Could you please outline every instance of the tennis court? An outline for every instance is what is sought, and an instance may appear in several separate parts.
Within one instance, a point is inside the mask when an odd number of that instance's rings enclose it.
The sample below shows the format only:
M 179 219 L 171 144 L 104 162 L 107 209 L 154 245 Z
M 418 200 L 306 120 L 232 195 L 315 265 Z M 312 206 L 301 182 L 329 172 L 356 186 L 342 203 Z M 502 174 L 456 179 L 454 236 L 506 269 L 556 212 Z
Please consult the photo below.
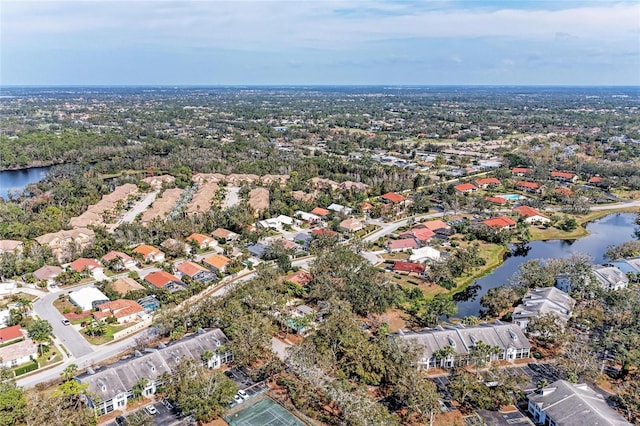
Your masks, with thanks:
M 225 416 L 225 419 L 230 426 L 305 426 L 305 424 L 299 420 L 281 406 L 268 398 L 265 398 L 252 405 L 236 413 L 229 416 Z

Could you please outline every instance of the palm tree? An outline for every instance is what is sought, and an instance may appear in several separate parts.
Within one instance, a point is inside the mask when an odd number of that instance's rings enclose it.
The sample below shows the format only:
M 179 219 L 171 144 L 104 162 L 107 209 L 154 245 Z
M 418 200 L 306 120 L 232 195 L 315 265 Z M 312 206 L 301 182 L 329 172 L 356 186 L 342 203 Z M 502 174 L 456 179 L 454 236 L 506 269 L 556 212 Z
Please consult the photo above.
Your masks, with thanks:
M 30 300 L 23 297 L 21 297 L 16 301 L 16 305 L 20 308 L 21 313 L 25 313 L 31 310 L 32 304 Z
M 434 354 L 433 354 L 437 360 L 442 361 L 447 359 L 450 357 L 454 356 L 456 352 L 454 347 L 450 345 L 448 345 L 441 348 L 434 352 Z
M 78 371 L 78 368 L 76 364 L 71 364 L 65 368 L 61 373 L 62 380 L 66 382 L 70 380 L 75 376 Z

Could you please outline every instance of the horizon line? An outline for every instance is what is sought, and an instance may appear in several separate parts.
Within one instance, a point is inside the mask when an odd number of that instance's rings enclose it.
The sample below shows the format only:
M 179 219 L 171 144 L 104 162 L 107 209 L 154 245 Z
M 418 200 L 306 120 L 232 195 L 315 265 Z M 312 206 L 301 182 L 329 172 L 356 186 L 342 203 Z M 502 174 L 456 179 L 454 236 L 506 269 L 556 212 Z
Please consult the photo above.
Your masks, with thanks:
M 534 87 L 543 88 L 547 87 L 562 88 L 636 88 L 640 89 L 640 84 L 622 84 L 618 85 L 598 84 L 582 84 L 578 85 L 564 84 L 166 84 L 51 84 L 0 84 L 0 90 L 11 88 L 244 88 L 248 87 L 253 88 L 283 88 L 336 87 L 341 88 L 345 87 L 400 88 L 428 88 L 432 87 L 436 88 L 447 87 L 500 87 L 504 88 L 515 87 Z

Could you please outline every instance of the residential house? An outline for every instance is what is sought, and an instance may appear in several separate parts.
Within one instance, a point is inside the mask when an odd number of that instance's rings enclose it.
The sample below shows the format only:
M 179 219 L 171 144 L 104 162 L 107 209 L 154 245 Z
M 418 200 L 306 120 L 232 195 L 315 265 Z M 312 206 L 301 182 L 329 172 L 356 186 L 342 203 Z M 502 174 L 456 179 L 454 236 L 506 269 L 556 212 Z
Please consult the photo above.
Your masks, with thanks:
M 218 243 L 216 239 L 212 237 L 197 233 L 193 233 L 185 239 L 187 240 L 185 241 L 196 244 L 199 249 L 214 248 Z
M 529 290 L 523 298 L 521 303 L 516 307 L 512 315 L 512 321 L 523 329 L 527 329 L 528 323 L 542 315 L 549 314 L 555 315 L 565 325 L 570 318 L 572 311 L 576 303 L 576 301 L 566 293 L 554 287 L 547 287 L 545 288 L 537 288 Z
M 519 167 L 514 167 L 512 170 L 512 175 L 514 175 L 520 177 L 530 174 L 532 171 L 533 170 L 529 168 Z
M 496 178 L 492 177 L 490 178 L 484 178 L 476 180 L 475 181 L 476 186 L 479 188 L 485 189 L 489 187 L 496 186 L 500 186 L 501 184 L 500 180 Z
M 42 246 L 48 246 L 51 250 L 53 254 L 59 262 L 63 262 L 72 258 L 73 254 L 83 250 L 93 243 L 95 238 L 95 234 L 93 230 L 86 228 L 78 228 L 70 230 L 63 230 L 58 232 L 45 234 L 35 238 L 35 241 Z
M 83 258 L 79 258 L 69 264 L 69 267 L 77 272 L 81 273 L 88 272 L 92 274 L 96 273 L 100 273 L 104 271 L 104 267 L 94 259 Z
M 380 196 L 381 201 L 385 203 L 398 204 L 402 203 L 403 202 L 407 199 L 403 196 L 394 192 L 389 192 Z
M 556 171 L 552 171 L 551 174 L 551 178 L 558 181 L 565 182 L 575 183 L 578 179 L 578 177 L 576 174 L 572 173 Z
M 325 219 L 329 216 L 330 212 L 328 209 L 326 209 L 319 207 L 315 207 L 310 213 L 319 217 L 323 219 Z
M 470 327 L 458 326 L 437 327 L 433 329 L 427 329 L 417 332 L 406 332 L 400 331 L 396 334 L 397 338 L 414 341 L 423 348 L 423 356 L 418 362 L 419 368 L 426 369 L 439 367 L 446 368 L 469 365 L 472 361 L 469 356 L 471 351 L 478 342 L 482 342 L 488 345 L 500 348 L 500 353 L 489 356 L 488 361 L 506 360 L 511 361 L 518 359 L 529 358 L 531 346 L 519 326 L 512 324 L 504 324 L 497 321 L 493 323 L 482 324 Z M 438 351 L 446 347 L 453 347 L 454 355 L 441 359 L 436 356 Z
M 605 180 L 601 177 L 597 175 L 590 178 L 589 178 L 588 182 L 589 184 L 598 186 L 602 184 L 604 181 Z
M 136 301 L 124 299 L 120 299 L 104 303 L 97 306 L 97 311 L 92 314 L 94 319 L 98 321 L 104 321 L 110 317 L 114 317 L 120 325 L 122 324 L 138 320 L 145 312 L 144 308 L 138 303 Z
M 177 277 L 176 276 L 165 271 L 157 271 L 146 275 L 144 278 L 144 281 L 154 286 L 154 287 L 164 289 L 172 293 L 186 289 L 186 284 Z
M 540 192 L 540 186 L 538 183 L 527 181 L 518 181 L 513 185 L 518 189 L 528 192 L 532 193 L 536 193 Z
M 598 283 L 603 289 L 616 291 L 627 287 L 629 283 L 629 277 L 617 267 L 597 267 L 592 271 Z
M 292 226 L 294 223 L 294 219 L 288 216 L 284 215 L 280 215 L 276 217 L 263 220 L 256 223 L 257 227 L 265 229 L 272 229 L 277 230 L 281 229 L 285 226 Z
M 232 261 L 223 255 L 214 254 L 202 260 L 202 263 L 207 267 L 216 272 L 220 273 L 224 273 L 228 264 Z
M 264 244 L 258 242 L 256 243 L 250 244 L 246 246 L 247 250 L 251 256 L 256 258 L 259 259 L 263 259 L 266 253 L 267 253 L 268 247 Z
M 328 210 L 333 211 L 340 213 L 342 213 L 348 216 L 352 215 L 354 210 L 350 208 L 336 203 L 333 203 L 327 207 Z
M 394 261 L 393 272 L 401 272 L 414 273 L 419 275 L 423 275 L 426 270 L 426 265 L 419 263 L 400 261 Z
M 16 342 L 24 339 L 25 337 L 22 330 L 21 325 L 16 325 L 7 327 L 3 328 L 0 328 L 0 346 Z
M 189 261 L 183 261 L 177 265 L 176 270 L 180 277 L 184 276 L 188 276 L 190 279 L 204 283 L 210 283 L 216 279 L 216 274 L 212 272 L 208 269 L 193 262 Z
M 573 191 L 570 188 L 561 186 L 562 187 L 557 187 L 554 189 L 554 193 L 562 197 L 563 197 L 567 198 L 572 196 L 573 195 Z
M 0 240 L 0 255 L 7 253 L 10 254 L 18 255 L 22 253 L 24 249 L 24 244 L 22 241 L 14 240 Z
M 434 232 L 436 232 L 439 230 L 443 229 L 447 230 L 451 228 L 448 224 L 441 220 L 433 220 L 429 221 L 426 221 L 418 224 L 413 227 L 416 228 L 423 227 L 430 230 Z
M 13 368 L 28 362 L 37 357 L 37 345 L 29 338 L 25 334 L 19 325 L 10 327 L 0 328 L 0 367 Z
M 49 285 L 54 284 L 56 278 L 59 274 L 63 272 L 62 268 L 55 266 L 49 265 L 45 265 L 32 273 L 35 278 L 40 281 L 47 281 Z
M 404 251 L 410 249 L 415 249 L 419 248 L 419 243 L 413 238 L 408 238 L 404 239 L 392 240 L 385 244 L 385 248 L 390 252 L 395 252 Z
M 364 229 L 364 225 L 360 220 L 353 218 L 349 218 L 344 220 L 339 223 L 339 228 L 344 231 L 347 232 L 356 232 L 360 230 Z
M 312 274 L 310 272 L 303 270 L 299 270 L 285 277 L 284 280 L 301 286 L 305 286 L 311 282 L 313 278 Z
M 212 236 L 219 240 L 222 240 L 228 243 L 236 240 L 239 238 L 239 234 L 222 228 L 217 228 L 212 234 Z
M 137 261 L 130 256 L 125 253 L 117 251 L 111 251 L 101 258 L 102 262 L 111 269 L 118 271 L 125 269 L 129 270 L 137 268 Z
M 492 229 L 497 231 L 506 230 L 510 230 L 515 228 L 517 224 L 510 218 L 506 216 L 502 216 L 498 217 L 491 218 L 480 222 L 479 223 Z
M 422 246 L 426 245 L 432 237 L 436 235 L 434 231 L 426 228 L 415 227 L 416 228 L 400 233 L 399 236 L 401 239 L 412 238 L 416 239 L 419 243 Z
M 531 224 L 538 223 L 546 223 L 550 222 L 550 218 L 541 213 L 537 210 L 531 207 L 522 205 L 514 208 L 512 210 L 518 212 L 521 218 L 523 218 L 524 222 Z
M 165 261 L 165 254 L 160 250 L 152 246 L 144 244 L 141 244 L 133 250 L 134 253 L 139 254 L 146 263 L 150 263 L 163 262 Z
M 457 192 L 462 193 L 470 193 L 475 192 L 479 189 L 476 186 L 470 183 L 460 183 L 462 184 L 455 185 L 454 188 Z
M 297 244 L 305 249 L 308 249 L 310 244 L 313 239 L 313 237 L 309 234 L 301 232 L 293 236 L 292 241 L 293 241 Z
M 367 202 L 362 202 L 360 205 L 360 207 L 362 211 L 365 215 L 369 215 L 371 210 L 373 209 L 373 205 Z
M 312 229 L 312 234 L 316 235 L 317 236 L 330 237 L 334 237 L 339 236 L 337 232 L 331 229 L 327 228 L 318 228 L 313 230 Z
M 554 426 L 583 426 L 590 425 L 631 426 L 623 417 L 610 407 L 603 395 L 593 390 L 586 384 L 573 384 L 564 380 L 558 380 L 528 396 L 528 410 L 536 424 Z
M 76 378 L 80 383 L 88 385 L 87 394 L 89 408 L 94 408 L 97 415 L 101 416 L 117 410 L 125 411 L 128 403 L 135 398 L 133 390 L 136 384 L 144 380 L 148 383 L 141 394 L 145 397 L 150 397 L 156 392 L 159 385 L 161 376 L 165 373 L 170 373 L 183 360 L 188 360 L 200 361 L 206 350 L 214 355 L 205 364 L 210 368 L 218 368 L 233 361 L 233 354 L 228 348 L 229 341 L 224 333 L 219 329 L 206 330 L 170 343 L 162 344 L 156 349 L 144 353 L 135 352 L 133 357 L 121 360 L 111 365 L 91 368 Z
M 155 190 L 160 190 L 164 184 L 169 185 L 175 183 L 175 177 L 168 175 L 161 175 L 159 176 L 153 176 L 142 179 L 142 181 L 150 185 L 151 188 Z
M 441 253 L 437 250 L 429 246 L 425 246 L 420 248 L 412 250 L 412 254 L 409 257 L 409 261 L 416 262 L 422 262 L 428 259 L 437 260 L 441 258 Z
M 302 221 L 310 224 L 314 224 L 322 220 L 323 219 L 319 216 L 312 213 L 309 213 L 299 210 L 294 213 L 294 216 L 298 219 L 302 220 Z
M 109 284 L 110 288 L 121 296 L 125 296 L 129 291 L 143 290 L 146 288 L 135 280 L 131 278 L 127 277 L 123 277 L 116 280 Z
M 490 197 L 491 196 L 486 196 L 484 199 L 490 203 L 496 205 L 502 206 L 507 204 L 508 202 L 506 199 L 498 196 Z
M 109 297 L 96 288 L 92 287 L 86 287 L 79 290 L 73 291 L 69 293 L 69 298 L 70 302 L 84 311 L 89 311 L 97 307 L 99 304 L 104 303 L 109 301 Z

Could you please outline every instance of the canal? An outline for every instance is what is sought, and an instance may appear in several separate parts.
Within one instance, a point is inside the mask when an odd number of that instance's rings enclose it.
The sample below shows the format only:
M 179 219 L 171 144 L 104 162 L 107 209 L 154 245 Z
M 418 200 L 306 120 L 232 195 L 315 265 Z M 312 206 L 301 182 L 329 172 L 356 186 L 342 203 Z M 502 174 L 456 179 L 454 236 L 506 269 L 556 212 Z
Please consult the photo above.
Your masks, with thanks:
M 511 256 L 505 259 L 504 263 L 489 274 L 479 279 L 464 291 L 454 296 L 454 300 L 458 303 L 458 313 L 454 316 L 460 318 L 471 315 L 480 316 L 480 299 L 491 288 L 497 287 L 508 282 L 509 278 L 516 272 L 521 264 L 530 260 L 554 258 L 567 258 L 576 253 L 585 253 L 591 256 L 596 264 L 604 262 L 603 256 L 610 245 L 617 245 L 634 239 L 633 235 L 636 215 L 632 213 L 618 213 L 606 216 L 587 224 L 588 236 L 575 240 L 561 240 L 539 241 L 530 242 L 520 255 Z

